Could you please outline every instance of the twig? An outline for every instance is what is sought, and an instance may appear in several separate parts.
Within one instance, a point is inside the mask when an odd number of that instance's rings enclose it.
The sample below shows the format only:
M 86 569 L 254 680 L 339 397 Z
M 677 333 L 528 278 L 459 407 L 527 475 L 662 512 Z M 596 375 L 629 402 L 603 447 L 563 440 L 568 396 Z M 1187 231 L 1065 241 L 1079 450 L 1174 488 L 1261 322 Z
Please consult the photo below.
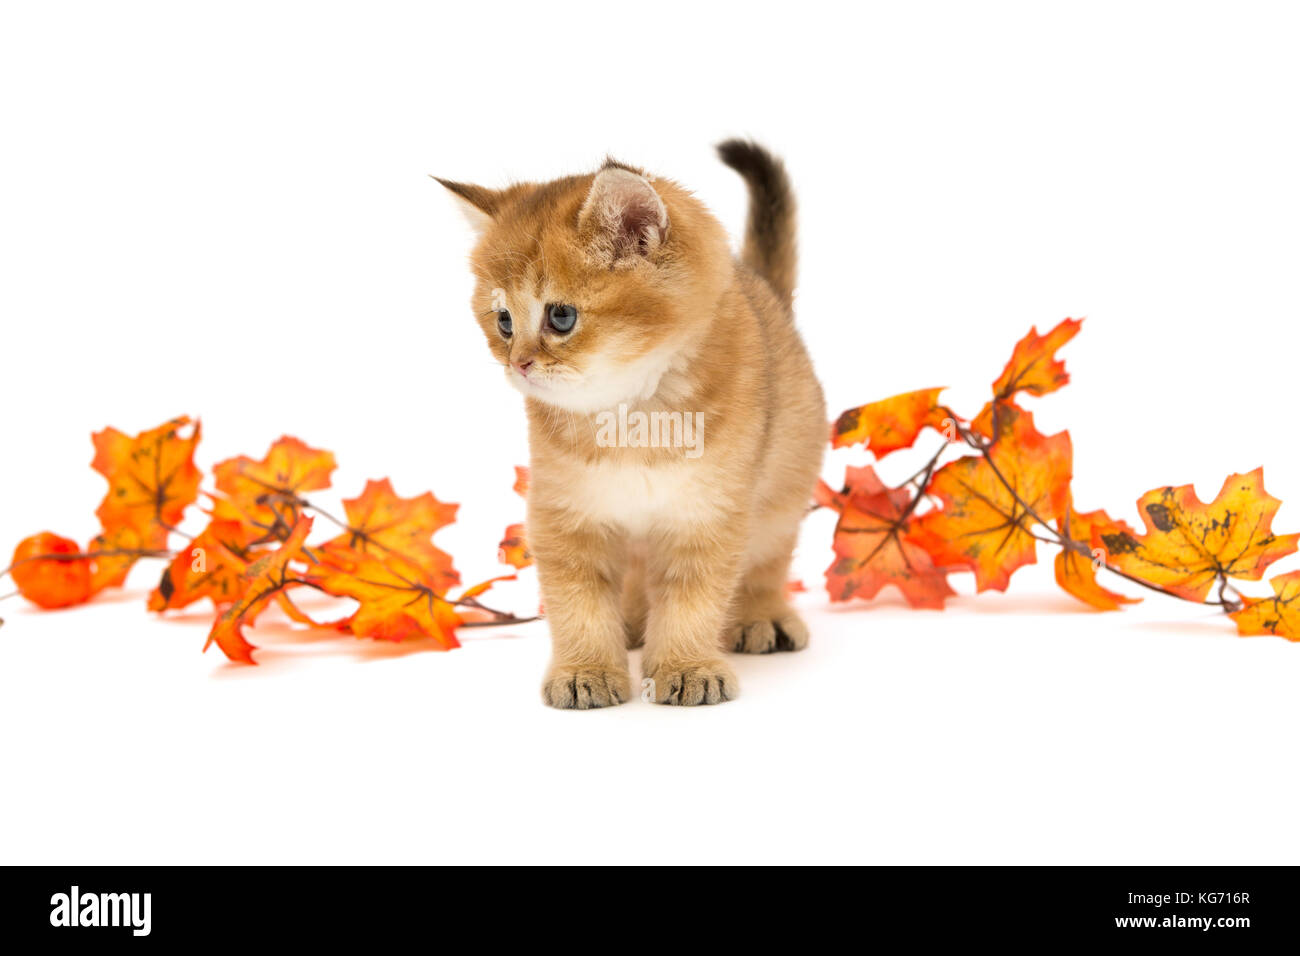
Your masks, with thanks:
M 496 620 L 492 621 L 463 622 L 457 627 L 464 628 L 505 626 L 513 624 L 521 624 L 528 623 L 542 619 L 541 615 L 523 618 L 518 618 L 510 614 L 507 619 Z
M 63 562 L 70 562 L 93 559 L 99 557 L 132 556 L 138 558 L 153 558 L 172 559 L 176 557 L 177 552 L 160 549 L 108 549 L 99 551 L 68 553 L 56 553 L 31 555 L 14 562 L 8 567 L 0 571 L 0 577 L 11 574 L 14 569 L 30 562 L 48 560 Z

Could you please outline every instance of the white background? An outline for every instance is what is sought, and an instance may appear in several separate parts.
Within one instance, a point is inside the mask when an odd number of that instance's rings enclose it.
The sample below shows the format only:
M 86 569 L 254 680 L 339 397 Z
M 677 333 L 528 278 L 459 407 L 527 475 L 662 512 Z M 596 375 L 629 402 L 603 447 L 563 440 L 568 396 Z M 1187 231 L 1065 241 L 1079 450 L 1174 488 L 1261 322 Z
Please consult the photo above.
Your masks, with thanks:
M 1074 383 L 1033 406 L 1040 428 L 1074 435 L 1077 503 L 1136 522 L 1135 498 L 1158 484 L 1191 482 L 1208 499 L 1228 473 L 1265 465 L 1268 489 L 1285 501 L 1276 529 L 1300 529 L 1300 458 L 1295 454 L 1300 26 L 1286 4 L 621 4 L 225 4 L 11 4 L 0 17 L 0 448 L 0 548 L 43 528 L 87 540 L 104 484 L 89 468 L 91 431 L 110 424 L 133 433 L 181 412 L 203 417 L 200 465 L 263 449 L 285 431 L 338 454 L 338 497 L 388 474 L 402 495 L 428 490 L 462 505 L 461 522 L 439 535 L 470 582 L 494 573 L 501 528 L 523 517 L 510 466 L 527 460 L 520 399 L 502 383 L 467 309 L 469 231 L 428 173 L 496 185 L 590 169 L 608 152 L 691 186 L 736 234 L 743 220 L 743 186 L 710 152 L 724 135 L 752 134 L 786 157 L 802 201 L 799 317 L 834 412 L 907 389 L 950 384 L 949 400 L 973 415 L 1019 336 L 1085 314 L 1084 332 L 1063 351 Z M 1123 614 L 1095 615 L 1053 589 L 1049 552 L 1004 594 L 973 595 L 968 574 L 946 613 L 908 611 L 896 597 L 833 609 L 820 589 L 834 516 L 809 519 L 797 563 L 814 644 L 805 654 L 733 660 L 745 693 L 727 706 L 678 710 L 640 703 L 590 714 L 545 710 L 537 690 L 549 648 L 544 625 L 466 633 L 466 648 L 446 655 L 309 637 L 268 615 L 252 635 L 263 666 L 243 669 L 199 653 L 210 617 L 203 608 L 160 622 L 142 606 L 158 567 L 141 568 L 125 593 L 57 614 L 0 603 L 0 857 L 5 862 L 856 862 L 1295 863 L 1299 647 L 1271 638 L 1244 640 L 1215 612 L 1156 596 Z M 532 572 L 493 594 L 521 612 L 535 606 Z M 830 457 L 827 478 L 869 457 L 859 450 Z M 901 479 L 917 464 L 903 457 L 882 470 Z

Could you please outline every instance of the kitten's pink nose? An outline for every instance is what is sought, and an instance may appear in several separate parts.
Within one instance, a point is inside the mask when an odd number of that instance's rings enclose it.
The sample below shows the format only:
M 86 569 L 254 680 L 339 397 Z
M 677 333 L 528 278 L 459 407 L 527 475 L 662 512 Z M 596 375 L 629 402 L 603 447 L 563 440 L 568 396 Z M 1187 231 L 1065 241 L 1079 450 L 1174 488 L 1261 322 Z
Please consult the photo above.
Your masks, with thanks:
M 532 367 L 534 363 L 534 359 L 529 359 L 525 361 L 514 363 L 514 366 L 520 374 L 526 376 L 530 367 Z

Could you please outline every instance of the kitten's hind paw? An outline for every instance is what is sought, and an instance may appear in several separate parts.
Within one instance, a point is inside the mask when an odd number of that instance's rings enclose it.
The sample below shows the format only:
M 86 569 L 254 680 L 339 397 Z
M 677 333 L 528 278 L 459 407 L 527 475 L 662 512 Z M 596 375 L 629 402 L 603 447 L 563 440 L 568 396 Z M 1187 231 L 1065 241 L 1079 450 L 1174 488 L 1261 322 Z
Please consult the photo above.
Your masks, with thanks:
M 630 676 L 625 669 L 587 665 L 561 665 L 552 667 L 543 682 L 542 691 L 544 702 L 549 706 L 561 709 L 590 709 L 611 706 L 623 703 L 630 698 Z
M 731 670 L 721 659 L 681 665 L 664 664 L 647 673 L 650 681 L 648 696 L 658 703 L 689 706 L 718 703 L 734 699 L 739 694 L 739 683 Z
M 733 651 L 744 653 L 763 654 L 778 651 L 796 651 L 805 648 L 809 641 L 809 631 L 803 621 L 791 610 L 772 619 L 764 618 L 735 625 L 729 635 L 728 644 Z

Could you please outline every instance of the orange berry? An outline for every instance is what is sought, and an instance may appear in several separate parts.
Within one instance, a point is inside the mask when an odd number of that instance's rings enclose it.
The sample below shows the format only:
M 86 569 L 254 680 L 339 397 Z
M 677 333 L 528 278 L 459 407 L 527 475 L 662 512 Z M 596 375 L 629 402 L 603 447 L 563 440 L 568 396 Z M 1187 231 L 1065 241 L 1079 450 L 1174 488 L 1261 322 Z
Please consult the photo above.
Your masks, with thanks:
M 76 542 L 49 532 L 43 532 L 20 541 L 14 553 L 11 573 L 20 594 L 39 606 L 48 609 L 83 603 L 91 597 L 91 560 L 84 558 L 76 559 L 36 558 L 41 555 L 79 554 L 83 551 Z

